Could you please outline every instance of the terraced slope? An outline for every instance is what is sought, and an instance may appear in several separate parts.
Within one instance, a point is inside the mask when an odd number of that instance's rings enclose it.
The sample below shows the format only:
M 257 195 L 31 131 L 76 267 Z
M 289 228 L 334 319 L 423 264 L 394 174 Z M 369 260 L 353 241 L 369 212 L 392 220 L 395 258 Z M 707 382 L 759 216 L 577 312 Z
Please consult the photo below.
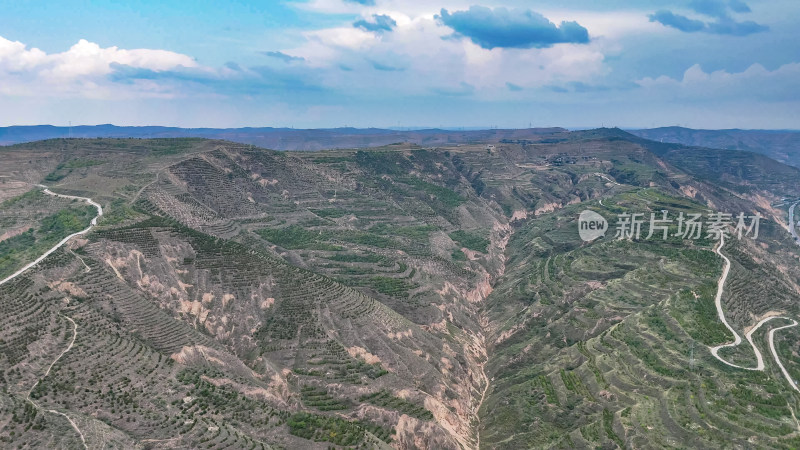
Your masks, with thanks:
M 576 215 L 582 204 L 549 215 L 517 231 L 509 243 L 509 270 L 486 302 L 494 324 L 488 375 L 494 379 L 481 413 L 486 417 L 481 439 L 491 448 L 624 446 L 717 448 L 728 445 L 791 448 L 797 445 L 797 398 L 774 362 L 768 360 L 766 373 L 734 369 L 713 358 L 707 347 L 732 341 L 732 336 L 718 319 L 713 300 L 722 265 L 708 241 L 604 241 L 586 245 L 577 240 Z M 797 269 L 784 274 L 754 263 L 751 251 L 766 256 L 770 248 L 786 248 L 784 233 L 773 224 L 761 236 L 760 249 L 748 248 L 753 242 L 732 240 L 725 248 L 734 261 L 724 300 L 725 309 L 740 334 L 763 318 L 778 311 L 797 317 Z M 704 206 L 664 196 L 651 189 L 632 191 L 603 200 L 605 207 L 593 206 L 598 212 L 667 208 L 688 213 Z M 755 366 L 755 355 L 746 344 L 724 355 L 746 366 Z M 794 379 L 800 375 L 797 356 L 785 353 Z M 754 335 L 757 346 L 766 351 L 766 328 Z
M 586 245 L 578 239 L 576 218 L 586 207 L 612 218 L 620 212 L 756 211 L 774 219 L 786 214 L 770 204 L 785 195 L 794 172 L 742 156 L 739 161 L 749 167 L 722 181 L 691 154 L 666 153 L 611 129 L 535 141 L 425 149 L 406 144 L 370 149 L 285 154 L 216 140 L 57 140 L 14 146 L 0 162 L 2 173 L 14 180 L 11 205 L 32 200 L 23 187 L 49 177 L 56 190 L 99 200 L 105 212 L 97 227 L 0 289 L 0 304 L 9 315 L 0 322 L 0 438 L 5 445 L 47 447 L 256 448 L 344 448 L 713 447 L 734 445 L 787 448 L 797 445 L 797 397 L 778 365 L 767 359 L 764 372 L 739 371 L 714 359 L 706 348 L 732 340 L 717 318 L 713 300 L 721 266 L 710 239 L 617 241 L 607 238 Z M 797 317 L 798 252 L 786 230 L 765 218 L 759 240 L 728 240 L 724 250 L 732 262 L 724 302 L 728 319 L 740 335 L 771 313 Z M 754 333 L 756 344 L 766 353 L 772 339 L 789 376 L 800 378 L 794 327 L 769 335 L 770 328 L 787 325 L 773 320 Z M 721 351 L 726 360 L 752 366 L 753 352 L 742 346 Z M 30 209 L 43 217 L 60 207 L 33 199 Z M 770 182 L 748 180 L 770 170 Z

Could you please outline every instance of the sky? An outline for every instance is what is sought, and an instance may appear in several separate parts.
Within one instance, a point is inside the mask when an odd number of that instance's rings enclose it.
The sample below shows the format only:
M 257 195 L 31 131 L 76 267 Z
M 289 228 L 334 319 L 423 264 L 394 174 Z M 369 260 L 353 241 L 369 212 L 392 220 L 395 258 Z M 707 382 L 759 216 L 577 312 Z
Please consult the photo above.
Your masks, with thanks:
M 277 0 L 256 2 L 192 0 L 61 0 L 57 3 L 32 0 L 0 1 L 0 126 L 47 124 L 159 125 L 189 127 L 487 127 L 516 128 L 560 126 L 570 128 L 610 126 L 641 128 L 677 125 L 696 128 L 800 129 L 800 3 L 795 0 L 565 0 L 554 1 L 484 0 Z

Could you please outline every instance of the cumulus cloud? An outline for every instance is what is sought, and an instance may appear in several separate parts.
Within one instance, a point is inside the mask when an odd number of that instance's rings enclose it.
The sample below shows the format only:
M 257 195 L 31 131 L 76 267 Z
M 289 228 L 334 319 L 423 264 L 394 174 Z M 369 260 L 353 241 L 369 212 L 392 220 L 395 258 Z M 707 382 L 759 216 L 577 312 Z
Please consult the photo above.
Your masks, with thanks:
M 800 92 L 800 63 L 789 63 L 771 71 L 759 64 L 753 64 L 744 71 L 732 73 L 724 70 L 705 72 L 699 64 L 694 65 L 685 71 L 681 79 L 664 76 L 653 78 L 649 77 L 638 80 L 637 84 L 653 94 L 673 98 L 685 98 L 694 101 L 704 101 L 710 98 L 735 98 L 739 100 L 746 99 L 762 101 L 784 101 L 797 100 Z
M 707 23 L 700 20 L 691 19 L 685 16 L 662 10 L 648 16 L 652 22 L 657 22 L 663 25 L 686 32 L 705 32 L 713 34 L 740 36 L 744 36 L 769 30 L 768 26 L 762 25 L 752 21 L 748 21 L 738 22 L 729 18 L 724 18 L 717 21 Z
M 143 98 L 210 97 L 319 90 L 323 89 L 316 73 L 304 69 L 301 65 L 288 66 L 282 70 L 266 67 L 244 67 L 232 62 L 217 68 L 202 66 L 189 56 L 169 51 L 153 49 L 138 49 L 128 50 L 115 47 L 102 48 L 97 44 L 82 39 L 65 52 L 49 54 L 35 48 L 30 49 L 20 42 L 13 42 L 0 37 L 0 94 L 17 97 L 80 98 L 108 100 L 139 99 Z M 289 62 L 301 59 L 279 52 L 265 52 L 269 56 Z
M 759 24 L 753 21 L 746 21 L 738 22 L 731 17 L 731 12 L 738 13 L 747 13 L 751 11 L 748 5 L 740 0 L 731 0 L 727 2 L 720 0 L 692 0 L 688 5 L 694 12 L 717 19 L 712 22 L 706 22 L 702 20 L 694 19 L 666 10 L 660 10 L 648 16 L 651 22 L 656 22 L 668 27 L 674 28 L 686 32 L 704 32 L 714 34 L 738 36 L 744 36 L 769 30 L 767 26 Z
M 382 15 L 374 14 L 370 21 L 364 19 L 354 22 L 353 26 L 371 32 L 381 32 L 390 31 L 397 26 L 397 22 L 389 15 Z
M 737 13 L 747 13 L 751 12 L 750 7 L 744 2 L 740 0 L 731 0 L 727 1 L 719 0 L 692 0 L 688 6 L 696 12 L 707 16 L 719 18 L 725 18 L 730 17 L 729 11 Z
M 58 53 L 48 53 L 36 48 L 28 48 L 25 44 L 0 37 L 0 92 L 10 95 L 81 95 L 98 98 L 109 94 L 108 76 L 114 72 L 117 65 L 157 72 L 199 67 L 196 61 L 189 56 L 164 50 L 152 49 L 121 49 L 115 46 L 103 48 L 96 44 L 82 39 L 66 51 Z M 140 86 L 144 92 L 148 90 L 157 95 L 164 94 L 154 86 Z
M 76 121 L 82 112 L 87 121 L 163 121 L 165 117 L 190 126 L 261 124 L 272 121 L 287 125 L 327 126 L 338 123 L 372 125 L 410 121 L 436 123 L 444 116 L 456 124 L 487 116 L 527 123 L 529 119 L 555 124 L 584 125 L 618 116 L 620 126 L 681 119 L 694 104 L 702 123 L 712 116 L 719 125 L 795 127 L 800 66 L 775 67 L 793 53 L 791 20 L 797 15 L 797 4 L 785 1 L 771 9 L 761 2 L 757 17 L 747 17 L 749 0 L 678 0 L 674 2 L 640 2 L 620 7 L 620 2 L 563 2 L 539 9 L 519 0 L 472 2 L 464 0 L 306 0 L 289 2 L 303 20 L 281 24 L 282 35 L 258 56 L 245 45 L 232 50 L 225 36 L 195 48 L 206 59 L 232 58 L 241 64 L 204 66 L 189 56 L 161 50 L 108 48 L 87 42 L 66 42 L 62 49 L 48 52 L 0 39 L 0 95 L 5 105 L 0 114 L 8 122 Z M 701 35 L 717 33 L 700 48 L 681 50 L 687 36 L 678 39 L 673 28 Z M 239 42 L 258 42 L 264 30 L 244 27 L 231 36 Z M 699 65 L 682 73 L 695 62 L 729 71 L 740 70 L 758 59 L 772 71 L 756 65 L 744 72 L 704 72 Z M 765 31 L 766 27 L 746 19 L 770 24 L 774 30 L 745 40 L 734 37 Z M 761 114 L 770 104 L 785 114 Z M 719 56 L 736 45 L 737 52 Z M 577 42 L 582 45 L 557 45 L 563 42 Z M 476 2 L 492 8 L 471 7 Z M 635 91 L 625 84 L 635 82 Z
M 492 9 L 481 6 L 473 6 L 465 11 L 455 11 L 451 13 L 444 8 L 437 17 L 441 23 L 453 29 L 457 36 L 463 36 L 468 38 L 476 44 L 486 49 L 501 48 L 543 48 L 562 43 L 575 43 L 584 44 L 589 42 L 589 35 L 587 29 L 573 21 L 562 21 L 559 26 L 538 13 L 530 10 L 499 8 Z
M 435 12 L 416 12 L 389 6 L 384 2 L 380 2 L 382 10 L 368 10 L 363 17 L 368 20 L 376 13 L 389 15 L 397 24 L 390 33 L 376 33 L 353 27 L 339 27 L 319 29 L 304 33 L 305 41 L 294 47 L 281 49 L 284 53 L 305 58 L 305 66 L 319 73 L 325 85 L 344 95 L 372 97 L 379 96 L 415 96 L 421 99 L 432 94 L 479 99 L 485 101 L 518 100 L 520 95 L 533 96 L 539 87 L 559 82 L 577 81 L 592 82 L 594 78 L 608 73 L 608 68 L 604 63 L 604 52 L 609 44 L 609 40 L 596 40 L 584 45 L 553 45 L 529 48 L 506 47 L 501 51 L 487 49 L 467 38 L 443 39 L 453 35 L 453 30 L 435 18 Z M 647 19 L 640 14 L 635 17 L 648 25 Z M 515 91 L 513 86 L 524 87 L 524 91 Z
M 565 29 L 534 13 L 530 13 L 540 26 L 535 33 L 536 41 L 518 42 L 499 51 L 493 51 L 470 38 L 442 39 L 455 31 L 437 18 L 435 10 L 421 13 L 388 7 L 380 1 L 381 8 L 365 8 L 362 12 L 364 22 L 383 27 L 380 33 L 346 23 L 339 26 L 302 32 L 299 45 L 260 52 L 271 60 L 262 67 L 232 63 L 213 67 L 202 65 L 189 56 L 164 50 L 105 48 L 83 40 L 63 53 L 48 53 L 6 40 L 0 40 L 0 95 L 84 98 L 112 100 L 159 98 L 168 99 L 252 99 L 264 96 L 272 98 L 312 98 L 316 101 L 332 98 L 374 97 L 380 95 L 394 98 L 440 96 L 487 101 L 515 100 L 536 95 L 537 89 L 550 84 L 577 81 L 589 83 L 609 70 L 604 64 L 604 43 L 599 40 L 578 46 L 552 45 L 553 33 L 540 31 L 546 25 L 558 31 Z M 55 78 L 50 72 L 62 74 Z
M 708 24 L 708 31 L 715 34 L 723 34 L 737 36 L 744 36 L 769 30 L 769 27 L 757 23 L 752 21 L 737 22 L 732 20 L 721 20 L 717 22 Z
M 685 16 L 679 15 L 666 10 L 661 10 L 649 15 L 649 17 L 651 22 L 657 22 L 663 25 L 677 29 L 686 32 L 694 32 L 701 31 L 706 29 L 706 23 L 700 20 L 691 19 Z

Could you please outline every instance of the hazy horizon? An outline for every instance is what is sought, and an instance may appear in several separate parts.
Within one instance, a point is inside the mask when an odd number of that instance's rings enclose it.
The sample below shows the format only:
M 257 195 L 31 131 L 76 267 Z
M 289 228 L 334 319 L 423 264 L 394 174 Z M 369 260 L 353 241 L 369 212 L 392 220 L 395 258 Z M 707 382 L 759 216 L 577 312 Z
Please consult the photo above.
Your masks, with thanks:
M 730 131 L 734 130 L 745 131 L 792 132 L 800 132 L 800 128 L 747 128 L 735 127 L 713 128 L 696 128 L 677 124 L 646 127 L 625 126 L 602 124 L 598 126 L 582 126 L 536 125 L 520 127 L 487 126 L 427 125 L 405 126 L 381 126 L 377 125 L 357 126 L 344 125 L 338 126 L 325 126 L 305 128 L 287 126 L 261 125 L 234 127 L 209 126 L 185 127 L 174 125 L 153 124 L 137 125 L 110 123 L 82 124 L 65 124 L 41 123 L 39 124 L 25 124 L 3 125 L 0 128 L 49 127 L 69 129 L 68 128 L 111 126 L 119 128 L 176 128 L 185 130 L 202 129 L 236 130 L 241 129 L 273 129 L 302 131 L 307 130 L 332 130 L 349 129 L 366 130 L 370 129 L 400 131 L 422 131 L 427 130 L 460 131 L 509 130 L 543 129 L 552 128 L 562 128 L 569 131 L 578 131 L 605 128 L 617 128 L 623 130 L 645 130 L 665 128 L 681 128 L 697 131 Z

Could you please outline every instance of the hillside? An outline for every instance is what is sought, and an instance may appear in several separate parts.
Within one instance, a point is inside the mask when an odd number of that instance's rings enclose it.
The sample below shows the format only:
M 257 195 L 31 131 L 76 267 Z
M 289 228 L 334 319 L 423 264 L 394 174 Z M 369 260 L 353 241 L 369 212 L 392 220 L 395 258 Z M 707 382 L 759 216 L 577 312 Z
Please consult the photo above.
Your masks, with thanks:
M 613 233 L 587 244 L 579 238 L 577 216 L 588 208 L 612 222 L 618 214 L 741 212 L 763 215 L 759 239 L 728 239 L 722 251 L 732 262 L 723 300 L 730 325 L 742 335 L 766 316 L 798 316 L 800 251 L 786 231 L 784 197 L 800 198 L 800 170 L 751 152 L 715 151 L 646 141 L 614 128 L 570 133 L 560 130 L 522 135 L 471 135 L 466 145 L 399 143 L 372 148 L 305 152 L 279 152 L 228 141 L 205 139 L 52 139 L 0 148 L 0 220 L 14 232 L 0 236 L 0 259 L 12 273 L 31 255 L 3 250 L 26 231 L 44 247 L 92 217 L 86 205 L 43 196 L 37 182 L 56 192 L 94 199 L 105 211 L 93 230 L 58 249 L 42 263 L 0 287 L 0 304 L 7 313 L 0 325 L 0 440 L 13 447 L 236 448 L 642 448 L 797 447 L 800 391 L 788 383 L 768 349 L 772 339 L 788 374 L 800 380 L 798 327 L 767 333 L 784 323 L 776 319 L 752 335 L 765 356 L 765 371 L 738 370 L 716 360 L 707 348 L 733 340 L 713 306 L 723 266 L 711 239 L 613 239 Z M 755 355 L 744 345 L 724 350 L 723 356 L 739 364 L 754 365 Z
M 689 146 L 734 150 L 744 150 L 763 154 L 782 163 L 800 167 L 800 132 L 796 131 L 761 130 L 698 130 L 679 127 L 664 127 L 651 129 L 635 130 L 629 131 L 634 135 L 655 141 L 683 144 Z

